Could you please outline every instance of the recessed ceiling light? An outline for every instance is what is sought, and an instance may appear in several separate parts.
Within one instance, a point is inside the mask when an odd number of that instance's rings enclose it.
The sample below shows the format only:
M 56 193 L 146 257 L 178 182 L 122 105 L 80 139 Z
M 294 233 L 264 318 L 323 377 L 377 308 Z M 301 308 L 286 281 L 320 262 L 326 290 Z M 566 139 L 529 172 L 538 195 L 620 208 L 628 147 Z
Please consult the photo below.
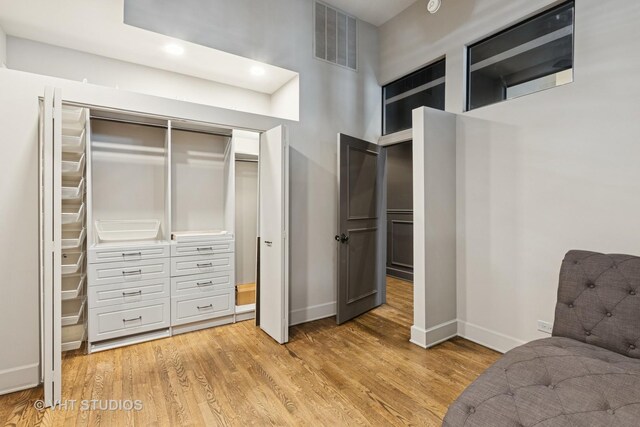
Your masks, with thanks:
M 252 66 L 250 70 L 251 74 L 255 76 L 262 76 L 264 75 L 266 71 L 265 70 L 262 66 L 254 65 L 256 66 Z
M 172 55 L 181 55 L 185 52 L 183 47 L 179 45 L 174 43 L 169 43 L 171 44 L 167 44 L 164 48 L 165 52 L 166 52 Z

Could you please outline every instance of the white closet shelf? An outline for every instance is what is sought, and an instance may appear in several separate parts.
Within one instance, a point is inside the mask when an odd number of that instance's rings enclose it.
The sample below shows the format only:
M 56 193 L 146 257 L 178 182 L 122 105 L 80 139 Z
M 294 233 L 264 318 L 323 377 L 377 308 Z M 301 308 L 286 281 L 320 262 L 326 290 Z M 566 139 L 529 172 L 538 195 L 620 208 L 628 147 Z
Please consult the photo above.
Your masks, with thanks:
M 235 307 L 235 313 L 238 314 L 250 312 L 255 311 L 256 307 L 256 303 L 251 303 L 253 304 L 237 305 Z
M 155 240 L 159 232 L 161 221 L 157 220 L 96 220 L 95 224 L 99 239 L 103 242 L 143 241 L 146 240 Z
M 61 221 L 63 225 L 77 224 L 82 222 L 84 218 L 85 206 L 84 202 L 79 204 L 63 204 L 62 208 Z
M 67 300 L 62 301 L 62 318 L 61 322 L 62 326 L 75 325 L 79 322 L 82 316 L 84 309 L 86 299 L 87 298 L 83 297 Z
M 85 180 L 83 176 L 83 178 L 72 180 L 63 179 L 61 192 L 61 196 L 63 200 L 77 200 L 81 199 L 84 193 Z
M 62 277 L 62 300 L 67 300 L 77 298 L 81 295 L 86 278 L 86 274 L 77 273 L 72 275 Z
M 62 151 L 66 153 L 85 153 L 85 129 L 63 129 L 62 142 Z
M 66 105 L 62 107 L 62 114 L 63 128 L 78 128 L 84 128 L 85 123 L 86 119 L 86 109 L 81 107 L 66 106 Z
M 84 324 L 79 324 L 75 325 L 66 326 L 62 328 L 62 345 L 61 347 L 63 352 L 74 350 L 80 348 L 82 344 L 86 339 L 87 330 Z
M 85 240 L 86 236 L 86 227 L 84 227 L 80 230 L 62 230 L 62 236 L 61 245 L 62 249 L 76 249 L 81 247 Z
M 63 275 L 71 275 L 79 272 L 82 266 L 84 260 L 85 254 L 84 252 L 63 252 L 62 256 L 62 260 L 61 271 Z
M 62 158 L 61 167 L 63 176 L 72 177 L 78 177 L 82 175 L 84 170 L 85 160 L 85 154 L 67 153 L 63 153 Z

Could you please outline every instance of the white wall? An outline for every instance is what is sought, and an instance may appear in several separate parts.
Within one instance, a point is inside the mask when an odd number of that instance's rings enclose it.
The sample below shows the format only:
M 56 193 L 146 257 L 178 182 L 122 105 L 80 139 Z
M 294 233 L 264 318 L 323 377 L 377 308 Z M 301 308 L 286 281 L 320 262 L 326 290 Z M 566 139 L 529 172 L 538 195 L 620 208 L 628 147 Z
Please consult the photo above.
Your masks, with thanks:
M 300 123 L 290 125 L 291 199 L 291 324 L 335 314 L 337 263 L 336 246 L 333 236 L 337 233 L 336 134 L 341 132 L 376 142 L 380 132 L 380 88 L 378 84 L 378 35 L 377 28 L 358 20 L 358 69 L 357 73 L 313 58 L 313 2 L 309 0 L 284 0 L 278 1 L 248 0 L 240 2 L 221 0 L 187 0 L 180 2 L 168 0 L 125 1 L 125 23 L 137 26 L 278 66 L 298 72 L 300 81 Z M 200 13 L 184 13 L 196 10 Z
M 414 242 L 414 279 L 413 283 L 414 307 L 414 322 L 411 328 L 411 342 L 426 348 L 433 346 L 457 334 L 456 268 L 456 115 L 425 107 L 413 110 L 413 145 L 413 166 Z
M 576 7 L 575 74 L 574 83 L 459 115 L 457 129 L 457 208 L 458 250 L 457 273 L 459 332 L 474 340 L 502 350 L 545 335 L 536 331 L 536 320 L 553 321 L 559 268 L 564 252 L 574 248 L 608 252 L 639 254 L 640 160 L 640 105 L 637 101 L 640 90 L 640 55 L 635 54 L 640 33 L 640 3 L 630 0 L 606 2 L 579 0 Z M 551 3 L 547 0 L 476 0 L 446 0 L 437 15 L 425 14 L 423 1 L 419 1 L 383 26 L 380 32 L 382 81 L 389 81 L 443 55 L 447 55 L 447 111 L 462 113 L 464 72 L 464 45 L 502 28 Z
M 282 86 L 271 95 L 271 115 L 286 118 L 292 120 L 299 120 L 299 103 L 300 99 L 299 94 L 299 89 L 300 79 L 298 75 Z
M 89 83 L 152 95 L 258 114 L 271 115 L 271 95 L 259 92 L 176 73 L 104 57 L 74 50 L 9 36 L 7 40 L 7 68 L 78 81 L 87 79 Z

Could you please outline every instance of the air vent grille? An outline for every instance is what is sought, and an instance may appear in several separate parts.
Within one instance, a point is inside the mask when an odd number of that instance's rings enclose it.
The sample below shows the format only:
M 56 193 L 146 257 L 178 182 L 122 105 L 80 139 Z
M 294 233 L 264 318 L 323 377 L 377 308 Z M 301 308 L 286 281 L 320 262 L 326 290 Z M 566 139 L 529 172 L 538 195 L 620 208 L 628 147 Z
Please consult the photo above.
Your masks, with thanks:
M 355 70 L 357 69 L 357 22 L 355 18 L 327 5 L 320 2 L 315 2 L 315 26 L 314 49 L 315 57 L 329 62 Z

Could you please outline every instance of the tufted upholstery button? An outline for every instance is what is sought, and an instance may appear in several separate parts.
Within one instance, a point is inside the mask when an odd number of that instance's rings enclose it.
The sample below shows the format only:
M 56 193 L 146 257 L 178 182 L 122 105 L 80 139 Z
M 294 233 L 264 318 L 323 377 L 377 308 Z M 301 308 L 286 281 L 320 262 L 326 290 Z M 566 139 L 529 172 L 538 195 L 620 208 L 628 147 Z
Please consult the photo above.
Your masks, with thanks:
M 588 336 L 592 335 L 591 334 L 591 332 L 589 331 L 585 331 L 585 335 Z
M 549 387 L 548 388 L 552 390 L 556 389 L 554 388 L 556 387 L 552 384 L 551 384 L 547 386 Z
M 469 409 L 469 413 L 471 414 L 475 413 L 475 409 L 474 407 L 470 407 Z
M 606 315 L 608 317 L 612 317 L 612 313 L 611 312 L 607 312 Z
M 574 307 L 573 303 L 569 303 L 568 306 L 570 308 L 574 308 Z
M 611 269 L 617 269 L 618 268 L 617 264 L 613 264 L 611 267 Z
M 590 289 L 594 289 L 595 288 L 595 284 L 593 283 L 589 283 L 588 286 Z
M 634 290 L 632 290 L 628 293 L 633 296 L 637 295 L 636 294 L 636 291 Z
M 576 260 L 575 262 L 574 260 L 574 265 L 578 265 L 579 263 L 580 262 Z
M 609 415 L 614 415 L 615 413 L 616 412 L 612 409 L 608 409 L 607 412 Z
M 514 395 L 514 393 L 510 391 L 506 393 L 508 394 L 507 395 L 511 397 L 515 396 Z
M 632 344 L 629 346 L 630 351 L 631 350 L 635 350 L 636 348 L 636 346 Z

